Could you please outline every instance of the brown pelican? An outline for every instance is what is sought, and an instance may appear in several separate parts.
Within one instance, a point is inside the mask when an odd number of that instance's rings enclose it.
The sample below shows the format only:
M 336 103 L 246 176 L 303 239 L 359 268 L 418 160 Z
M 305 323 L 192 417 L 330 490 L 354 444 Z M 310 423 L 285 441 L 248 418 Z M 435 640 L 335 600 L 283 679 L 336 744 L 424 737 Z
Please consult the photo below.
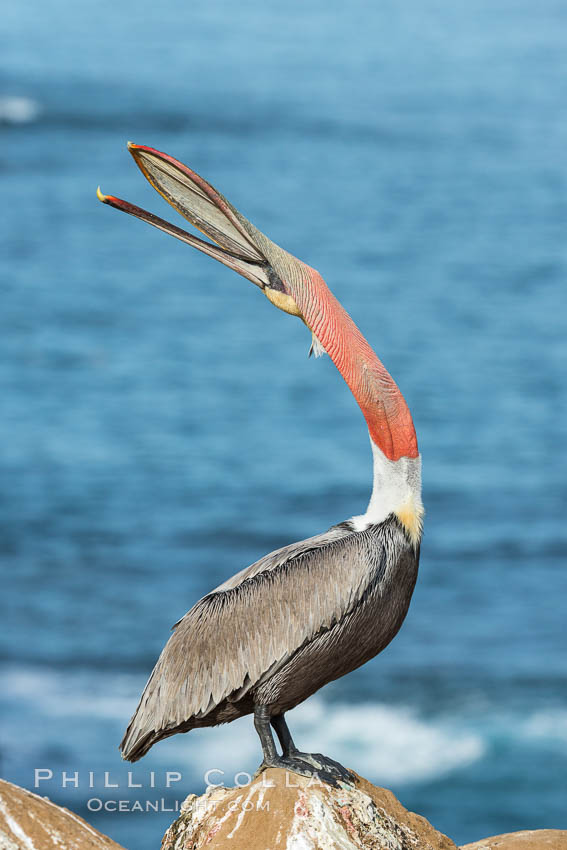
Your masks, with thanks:
M 423 511 L 421 499 L 421 463 L 412 417 L 399 388 L 319 273 L 269 240 L 204 179 L 174 158 L 151 148 L 128 143 L 129 150 L 139 168 L 156 190 L 182 215 L 212 241 L 205 241 L 134 205 L 96 191 L 101 201 L 147 222 L 211 256 L 256 284 L 276 307 L 303 320 L 312 333 L 312 347 L 318 353 L 327 352 L 347 383 L 365 418 L 369 430 L 374 464 L 373 490 L 366 513 L 337 524 L 325 532 L 273 552 L 237 573 L 198 601 L 176 625 L 148 681 L 120 746 L 124 759 L 137 761 L 158 741 L 179 732 L 227 722 L 252 713 L 263 751 L 262 767 L 279 766 L 309 776 L 315 772 L 331 782 L 351 776 L 338 763 L 319 754 L 302 753 L 295 747 L 283 715 L 327 683 L 357 668 L 383 650 L 399 630 L 407 612 L 417 576 Z M 279 756 L 270 727 L 274 728 L 283 751 Z

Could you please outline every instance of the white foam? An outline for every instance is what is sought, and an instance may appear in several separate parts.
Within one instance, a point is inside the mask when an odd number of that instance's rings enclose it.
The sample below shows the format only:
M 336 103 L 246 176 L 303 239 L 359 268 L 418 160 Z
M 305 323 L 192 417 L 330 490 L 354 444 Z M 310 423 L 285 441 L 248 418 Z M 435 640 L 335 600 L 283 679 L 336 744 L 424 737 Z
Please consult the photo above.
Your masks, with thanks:
M 0 689 L 3 697 L 26 702 L 34 701 L 41 714 L 53 717 L 61 717 L 85 715 L 106 719 L 122 720 L 130 717 L 137 703 L 135 692 L 140 680 L 137 676 L 125 674 L 108 674 L 100 672 L 70 672 L 29 668 L 19 668 L 0 672 Z
M 37 119 L 41 112 L 41 108 L 38 102 L 30 98 L 19 96 L 0 96 L 0 123 L 13 124 L 23 124 L 30 123 Z
M 567 710 L 561 709 L 549 709 L 536 712 L 528 718 L 523 725 L 522 732 L 527 739 L 557 741 L 567 744 Z
M 478 734 L 458 728 L 451 729 L 449 724 L 420 718 L 417 712 L 410 708 L 368 703 L 351 707 L 346 705 L 327 706 L 319 699 L 301 707 L 299 733 L 309 735 L 311 749 L 334 754 L 339 761 L 356 763 L 358 772 L 385 782 L 420 781 L 447 773 L 481 758 L 485 749 L 482 738 Z

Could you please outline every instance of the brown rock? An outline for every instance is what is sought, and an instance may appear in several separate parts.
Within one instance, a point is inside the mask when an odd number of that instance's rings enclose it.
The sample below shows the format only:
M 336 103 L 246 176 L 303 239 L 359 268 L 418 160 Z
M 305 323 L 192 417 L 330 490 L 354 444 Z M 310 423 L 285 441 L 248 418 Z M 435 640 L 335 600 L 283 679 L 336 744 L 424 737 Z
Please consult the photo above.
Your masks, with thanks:
M 87 824 L 82 818 L 68 810 L 30 792 L 8 782 L 0 779 L 0 850 L 123 850 L 125 849 Z
M 184 802 L 179 819 L 170 827 L 163 839 L 162 850 L 218 850 L 229 847 L 233 850 L 384 850 L 456 850 L 454 842 L 433 828 L 427 820 L 406 810 L 391 792 L 374 786 L 357 776 L 356 787 L 335 788 L 279 769 L 268 769 L 244 788 L 213 788 L 200 797 L 191 794 Z
M 528 830 L 494 836 L 461 846 L 460 850 L 567 850 L 567 830 L 542 829 L 540 830 Z

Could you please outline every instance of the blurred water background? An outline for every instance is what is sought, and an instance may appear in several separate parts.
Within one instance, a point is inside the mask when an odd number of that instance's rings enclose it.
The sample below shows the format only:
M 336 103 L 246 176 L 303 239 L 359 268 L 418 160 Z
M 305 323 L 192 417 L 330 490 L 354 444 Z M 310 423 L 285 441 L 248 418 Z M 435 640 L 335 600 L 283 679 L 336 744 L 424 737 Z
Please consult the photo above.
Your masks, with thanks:
M 89 812 L 88 800 L 174 801 L 204 789 L 204 770 L 254 770 L 261 752 L 250 720 L 161 742 L 133 771 L 131 790 L 116 746 L 172 624 L 208 589 L 268 551 L 365 510 L 371 483 L 370 450 L 363 418 L 329 359 L 307 360 L 310 337 L 301 323 L 272 308 L 251 284 L 183 245 L 96 202 L 96 185 L 174 220 L 177 216 L 146 183 L 125 150 L 127 138 L 168 151 L 204 175 L 270 237 L 320 270 L 400 384 L 414 414 L 423 457 L 426 525 L 419 582 L 405 627 L 385 654 L 296 709 L 288 720 L 299 744 L 327 752 L 393 792 L 459 842 L 522 828 L 567 827 L 565 617 L 567 574 L 565 422 L 567 215 L 567 8 L 555 0 L 490 0 L 363 3 L 293 2 L 128 3 L 33 0 L 4 8 L 0 41 L 0 183 L 2 194 L 0 381 L 2 612 L 0 684 L 2 775 L 33 789 L 35 768 L 54 771 L 38 791 L 72 808 L 132 850 L 156 848 L 172 813 Z M 183 774 L 167 790 L 166 770 Z

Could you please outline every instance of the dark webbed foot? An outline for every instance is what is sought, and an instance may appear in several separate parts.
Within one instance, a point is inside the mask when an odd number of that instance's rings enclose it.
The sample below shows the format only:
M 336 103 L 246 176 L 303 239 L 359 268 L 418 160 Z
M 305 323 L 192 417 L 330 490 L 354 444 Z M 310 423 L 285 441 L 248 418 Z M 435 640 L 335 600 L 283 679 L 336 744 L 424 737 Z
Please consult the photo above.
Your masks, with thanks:
M 264 761 L 257 770 L 255 777 L 266 769 L 272 767 L 280 768 L 292 773 L 311 778 L 315 781 L 338 787 L 340 782 L 354 783 L 354 776 L 338 763 L 330 759 L 321 758 L 321 762 L 307 754 L 301 754 L 309 757 L 309 761 L 297 756 L 277 756 L 269 762 Z
M 292 754 L 294 758 L 313 766 L 311 767 L 321 775 L 325 774 L 331 776 L 338 782 L 343 782 L 353 785 L 356 778 L 354 774 L 338 762 L 319 753 L 305 753 L 297 751 Z
M 324 781 L 334 780 L 333 784 L 340 782 L 354 784 L 355 776 L 343 766 L 334 760 L 317 753 L 312 754 L 299 751 L 293 741 L 283 714 L 272 717 L 270 721 L 276 731 L 282 747 L 284 758 L 290 758 L 295 761 L 300 761 L 311 766 L 313 774 L 318 773 Z
M 264 760 L 257 770 L 255 776 L 269 768 L 278 768 L 295 773 L 302 776 L 311 777 L 317 772 L 313 766 L 305 762 L 300 759 L 289 756 L 281 756 L 277 755 L 268 761 Z

